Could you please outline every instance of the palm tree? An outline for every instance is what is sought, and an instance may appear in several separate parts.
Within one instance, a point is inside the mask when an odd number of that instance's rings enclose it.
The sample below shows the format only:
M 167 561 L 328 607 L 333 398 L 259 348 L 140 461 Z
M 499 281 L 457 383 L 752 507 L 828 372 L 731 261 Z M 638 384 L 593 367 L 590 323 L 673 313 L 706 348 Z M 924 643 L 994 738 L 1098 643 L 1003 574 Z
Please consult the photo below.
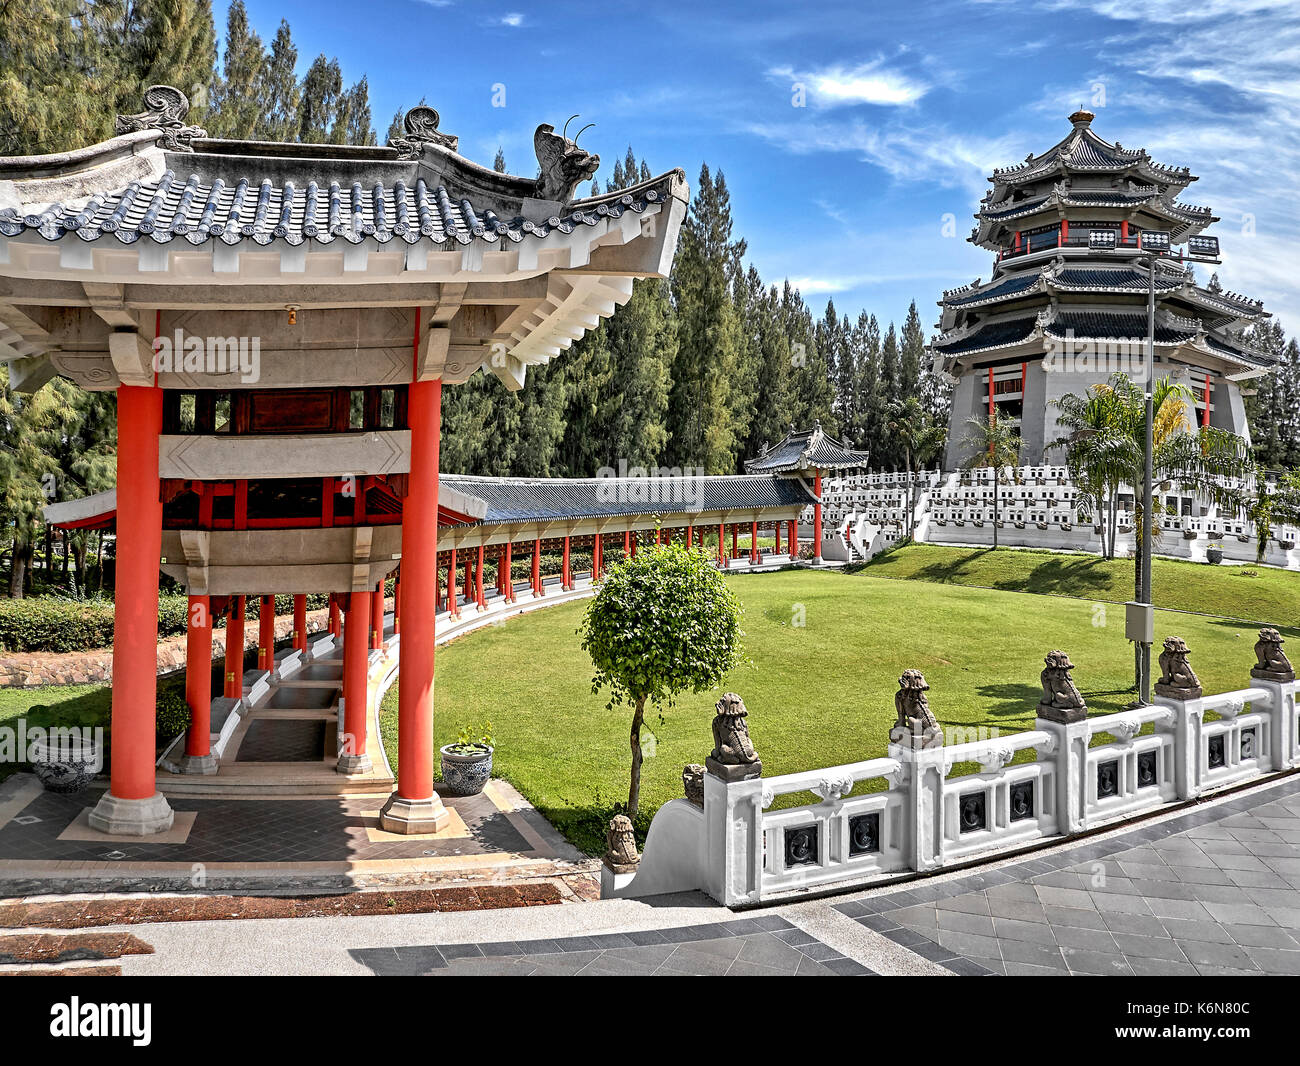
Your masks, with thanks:
M 998 548 L 999 504 L 999 486 L 1003 479 L 1005 467 L 1018 467 L 1021 443 L 1019 432 L 1019 420 L 1008 416 L 999 416 L 995 408 L 986 419 L 972 418 L 967 420 L 968 433 L 967 441 L 975 446 L 975 452 L 964 464 L 967 469 L 978 468 L 992 468 L 994 472 L 994 505 L 993 550 Z
M 893 402 L 889 407 L 887 428 L 903 447 L 909 483 L 909 505 L 907 537 L 913 537 L 915 522 L 916 488 L 913 466 L 915 462 L 917 472 L 938 453 L 944 442 L 946 431 L 922 405 L 917 397 L 909 396 L 905 400 Z
M 1072 479 L 1079 490 L 1079 501 L 1093 510 L 1100 536 L 1102 557 L 1114 558 L 1118 495 L 1121 484 L 1134 462 L 1132 437 L 1124 429 L 1117 394 L 1105 384 L 1088 389 L 1085 395 L 1068 394 L 1050 402 L 1059 408 L 1058 424 L 1070 430 L 1066 437 L 1049 445 L 1048 449 L 1063 448 Z

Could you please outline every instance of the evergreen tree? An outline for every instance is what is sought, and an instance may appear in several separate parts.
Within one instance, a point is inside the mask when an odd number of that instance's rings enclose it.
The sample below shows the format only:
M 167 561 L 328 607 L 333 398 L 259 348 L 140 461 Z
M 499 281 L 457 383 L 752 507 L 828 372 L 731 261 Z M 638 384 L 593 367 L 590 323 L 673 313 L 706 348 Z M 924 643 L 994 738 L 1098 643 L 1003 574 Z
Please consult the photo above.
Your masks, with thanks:
M 364 76 L 340 96 L 329 139 L 330 143 L 360 146 L 367 146 L 376 144 L 375 134 L 371 126 L 371 113 L 368 96 L 368 78 Z
M 282 19 L 273 40 L 269 58 L 264 66 L 257 96 L 262 110 L 253 135 L 258 139 L 283 142 L 297 139 L 300 127 L 299 110 L 301 92 L 296 72 L 297 50 L 292 40 L 288 22 Z
M 214 74 L 207 128 L 212 137 L 246 139 L 253 136 L 263 107 L 257 92 L 265 77 L 265 67 L 268 60 L 260 37 L 250 29 L 243 0 L 233 0 L 229 9 L 224 45 L 224 55 L 221 74 Z
M 295 139 L 303 143 L 326 143 L 336 120 L 342 94 L 342 73 L 337 59 L 329 59 L 322 52 L 311 64 L 302 82 L 296 122 L 296 134 Z
M 925 332 L 920 319 L 915 300 L 910 305 L 900 335 L 900 356 L 899 395 L 896 399 L 903 400 L 918 393 L 924 364 L 926 343 Z

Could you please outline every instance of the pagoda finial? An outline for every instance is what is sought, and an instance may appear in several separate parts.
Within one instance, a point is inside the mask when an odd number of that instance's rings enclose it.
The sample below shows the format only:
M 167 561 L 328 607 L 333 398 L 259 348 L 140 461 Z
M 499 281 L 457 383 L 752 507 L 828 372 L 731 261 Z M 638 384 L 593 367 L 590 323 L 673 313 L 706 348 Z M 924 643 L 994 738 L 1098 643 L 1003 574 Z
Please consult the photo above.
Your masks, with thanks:
M 1069 120 L 1075 129 L 1083 129 L 1088 128 L 1095 117 L 1095 114 L 1085 109 L 1082 106 L 1069 116 Z

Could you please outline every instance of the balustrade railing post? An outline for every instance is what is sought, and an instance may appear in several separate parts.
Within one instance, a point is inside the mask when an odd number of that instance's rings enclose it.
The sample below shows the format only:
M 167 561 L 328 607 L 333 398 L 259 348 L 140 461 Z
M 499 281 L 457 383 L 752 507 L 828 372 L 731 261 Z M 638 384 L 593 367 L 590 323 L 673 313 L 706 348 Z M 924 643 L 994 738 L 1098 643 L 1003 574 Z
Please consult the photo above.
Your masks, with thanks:
M 764 859 L 762 763 L 752 745 L 745 720 L 748 713 L 740 696 L 728 692 L 718 701 L 712 727 L 715 746 L 705 761 L 704 788 L 705 847 L 707 878 L 706 891 L 714 899 L 728 906 L 760 900 Z
M 944 748 L 944 735 L 928 705 L 927 691 L 929 687 L 920 671 L 910 668 L 900 676 L 895 701 L 897 719 L 889 734 L 888 756 L 897 759 L 902 767 L 900 779 L 891 783 L 891 790 L 907 794 L 904 809 L 904 854 L 909 865 L 918 873 L 943 865 L 944 834 L 943 785 L 949 766 Z
M 1042 753 L 1055 760 L 1055 794 L 1058 831 L 1065 836 L 1079 832 L 1086 826 L 1087 776 L 1087 752 L 1090 736 L 1086 705 L 1070 675 L 1073 666 L 1066 653 L 1056 650 L 1045 656 L 1045 667 L 1040 676 L 1043 694 L 1037 709 L 1035 729 L 1046 732 L 1054 738 L 1052 748 Z
M 1295 672 L 1282 648 L 1284 642 L 1279 632 L 1272 628 L 1262 628 L 1254 649 L 1257 657 L 1257 664 L 1250 670 L 1252 686 L 1266 689 L 1271 695 L 1271 769 L 1278 770 L 1289 768 L 1293 761 L 1296 749 Z
M 1180 800 L 1194 799 L 1202 791 L 1202 767 L 1201 758 L 1204 705 L 1201 685 L 1189 662 L 1190 652 L 1183 638 L 1172 636 L 1165 639 L 1159 659 L 1161 674 L 1154 686 L 1154 703 L 1169 708 L 1173 719 L 1167 723 L 1156 722 L 1156 732 L 1172 732 L 1174 737 L 1175 789 Z

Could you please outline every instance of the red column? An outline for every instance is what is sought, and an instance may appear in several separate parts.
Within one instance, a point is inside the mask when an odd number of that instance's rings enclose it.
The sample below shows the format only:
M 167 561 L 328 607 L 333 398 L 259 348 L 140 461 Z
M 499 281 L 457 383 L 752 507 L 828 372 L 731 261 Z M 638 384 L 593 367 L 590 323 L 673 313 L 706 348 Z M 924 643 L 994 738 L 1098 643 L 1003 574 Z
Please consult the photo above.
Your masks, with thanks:
M 814 489 L 817 500 L 814 506 L 813 538 L 814 542 L 813 549 L 814 563 L 820 563 L 822 559 L 822 505 L 821 501 L 822 491 L 822 476 L 818 473 L 814 479 Z
M 625 559 L 631 557 L 631 550 L 632 538 L 630 530 L 624 532 L 623 550 Z
M 788 524 L 787 536 L 790 556 L 791 560 L 797 559 L 798 553 L 798 542 L 797 519 L 791 519 Z
M 451 618 L 459 618 L 460 614 L 457 599 L 457 549 L 451 549 L 447 573 L 447 608 Z
M 343 651 L 344 736 L 340 738 L 340 751 L 336 770 L 345 773 L 362 773 L 372 768 L 367 753 L 368 673 L 367 637 L 370 624 L 373 593 L 353 591 L 348 595 L 344 614 Z
M 242 682 L 245 631 L 244 624 L 244 608 L 245 600 L 243 596 L 232 597 L 230 612 L 227 622 L 226 632 L 224 696 L 234 699 L 240 699 L 243 693 Z
M 730 558 L 735 559 L 738 555 L 738 524 L 733 524 L 731 528 L 731 543 Z
M 304 594 L 294 595 L 293 602 L 294 618 L 293 647 L 298 650 L 305 651 L 307 647 L 306 598 Z
M 535 597 L 541 597 L 544 593 L 541 575 L 540 562 L 541 540 L 535 538 L 532 557 L 532 575 L 533 593 Z
M 158 605 L 157 601 L 162 519 L 158 474 L 159 440 L 162 424 L 162 389 L 123 385 L 118 388 L 117 511 L 117 549 L 111 728 L 113 743 L 110 789 L 90 815 L 91 826 L 102 831 L 144 833 L 163 832 L 172 825 L 172 811 L 155 786 L 155 731 Z
M 185 697 L 192 716 L 186 740 L 185 754 L 180 763 L 182 771 L 188 773 L 216 773 L 217 767 L 210 749 L 211 675 L 212 623 L 209 597 L 205 595 L 190 595 L 188 601 Z
M 729 558 L 726 553 L 725 544 L 725 523 L 720 522 L 718 528 L 718 547 L 717 551 L 719 566 L 726 568 L 729 563 Z
M 758 530 L 758 524 L 756 520 L 751 523 L 751 536 L 750 559 L 752 565 L 759 563 Z
M 507 602 L 514 602 L 515 598 L 513 585 L 512 564 L 512 542 L 507 541 L 505 548 L 505 593 Z
M 329 605 L 329 632 L 336 640 L 340 638 L 342 630 L 341 627 L 340 610 L 338 598 L 336 594 L 331 594 Z
M 275 616 L 274 609 L 274 596 L 265 596 L 260 597 L 259 610 L 258 670 L 272 671 L 274 667 L 274 644 L 275 640 L 274 629 Z
M 388 831 L 415 833 L 436 831 L 446 825 L 450 816 L 433 790 L 434 760 L 434 699 L 435 625 L 434 598 L 437 581 L 438 487 L 441 381 L 413 382 L 408 390 L 408 422 L 411 433 L 411 457 L 407 496 L 403 505 L 402 566 L 410 603 L 406 605 L 406 624 L 401 643 L 401 666 L 398 677 L 399 701 L 398 790 L 381 811 L 381 825 Z
M 1209 374 L 1205 374 L 1204 402 L 1204 408 L 1202 414 L 1202 426 L 1207 428 L 1210 424 L 1211 404 L 1211 379 Z
M 464 602 L 467 605 L 475 599 L 474 566 L 474 556 L 467 557 L 464 566 L 464 577 L 462 587 Z
M 480 609 L 486 606 L 484 587 L 484 548 L 481 543 L 477 549 L 476 580 L 476 601 L 477 605 Z
M 400 568 L 395 578 L 394 585 L 394 633 L 399 635 L 400 631 L 401 586 L 400 575 Z
M 382 649 L 384 642 L 384 581 L 382 578 L 377 585 L 371 600 L 370 639 L 370 649 Z
M 570 562 L 570 537 L 565 535 L 563 543 L 562 580 L 561 585 L 562 589 L 567 590 L 572 588 L 572 580 Z

